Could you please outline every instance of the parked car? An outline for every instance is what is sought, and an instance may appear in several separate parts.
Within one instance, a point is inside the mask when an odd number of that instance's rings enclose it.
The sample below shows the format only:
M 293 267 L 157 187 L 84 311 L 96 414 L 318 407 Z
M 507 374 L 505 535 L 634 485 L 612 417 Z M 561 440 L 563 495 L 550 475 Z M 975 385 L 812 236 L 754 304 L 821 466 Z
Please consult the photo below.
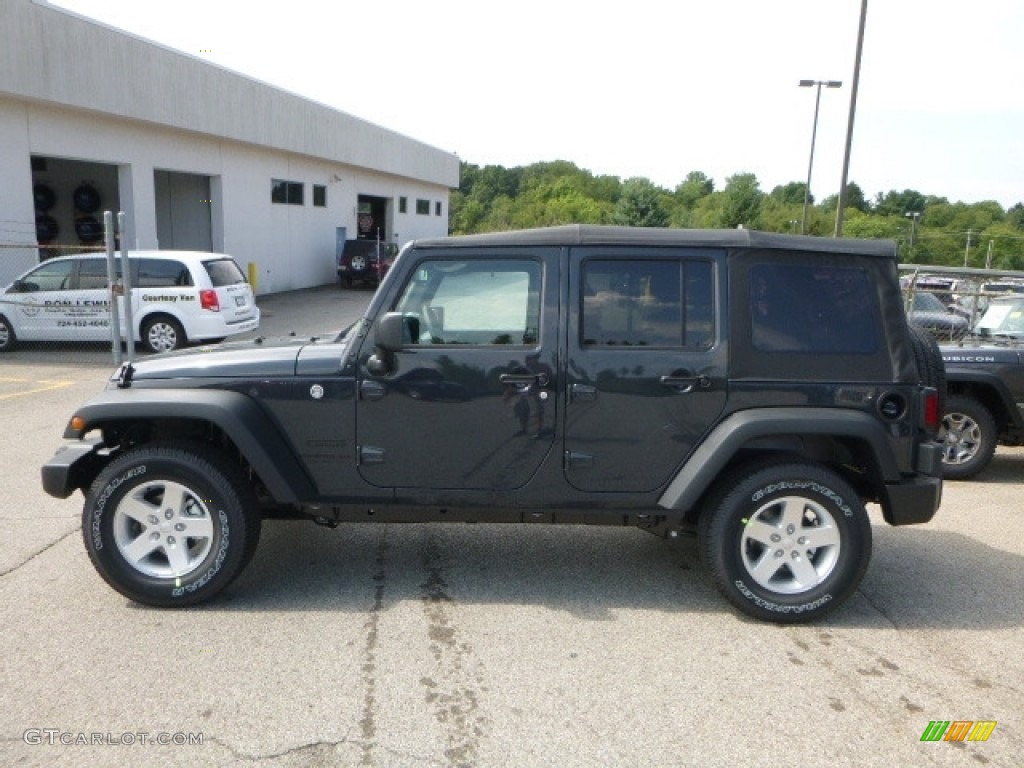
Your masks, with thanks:
M 133 336 L 152 352 L 167 352 L 194 342 L 213 342 L 258 328 L 260 313 L 244 273 L 230 256 L 206 252 L 168 251 L 141 251 L 129 253 L 131 269 Z M 49 259 L 24 273 L 6 288 L 0 298 L 0 351 L 10 350 L 19 341 L 108 341 L 111 337 L 111 308 L 106 255 L 99 252 Z M 122 338 L 126 338 L 123 297 L 118 299 Z
M 740 611 L 757 618 L 783 623 L 817 619 L 855 593 L 870 561 L 873 526 L 864 505 L 877 502 L 883 520 L 896 526 L 928 523 L 941 499 L 941 356 L 933 338 L 906 323 L 891 242 L 789 236 L 742 230 L 693 230 L 570 226 L 410 242 L 399 256 L 353 332 L 335 337 L 245 344 L 124 364 L 101 392 L 71 416 L 63 433 L 68 442 L 42 469 L 43 488 L 59 499 L 83 491 L 83 542 L 95 568 L 114 589 L 144 605 L 183 606 L 212 598 L 231 583 L 253 556 L 265 517 L 306 518 L 326 526 L 359 521 L 635 525 L 665 538 L 693 533 L 710 579 Z
M 389 244 L 373 240 L 348 240 L 338 258 L 337 271 L 339 282 L 345 287 L 351 288 L 357 281 L 365 285 L 378 285 L 383 279 L 391 265 L 394 255 Z
M 954 341 L 964 337 L 968 332 L 970 324 L 969 320 L 961 315 L 952 311 L 935 295 L 929 292 L 915 291 L 909 300 L 908 317 L 912 322 L 926 330 L 940 343 Z
M 1024 413 L 1019 404 L 1024 401 L 1024 296 L 993 298 L 970 335 L 956 343 L 941 347 L 945 364 L 948 393 L 939 440 L 943 449 L 944 477 L 960 480 L 972 478 L 988 466 L 998 445 L 1015 446 L 1024 444 Z

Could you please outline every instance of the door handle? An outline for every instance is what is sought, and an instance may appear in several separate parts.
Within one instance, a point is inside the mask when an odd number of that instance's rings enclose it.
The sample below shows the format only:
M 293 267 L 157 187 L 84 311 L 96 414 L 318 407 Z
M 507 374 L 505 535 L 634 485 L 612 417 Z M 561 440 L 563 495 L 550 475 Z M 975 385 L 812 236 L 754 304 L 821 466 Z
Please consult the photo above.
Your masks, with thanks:
M 504 373 L 499 376 L 499 383 L 519 387 L 527 387 L 536 384 L 541 387 L 546 386 L 549 382 L 549 376 L 545 373 L 533 374 L 529 373 L 519 374 Z
M 682 376 L 662 375 L 659 380 L 661 384 L 681 394 L 689 393 L 697 387 L 706 388 L 710 386 L 710 379 L 705 376 Z

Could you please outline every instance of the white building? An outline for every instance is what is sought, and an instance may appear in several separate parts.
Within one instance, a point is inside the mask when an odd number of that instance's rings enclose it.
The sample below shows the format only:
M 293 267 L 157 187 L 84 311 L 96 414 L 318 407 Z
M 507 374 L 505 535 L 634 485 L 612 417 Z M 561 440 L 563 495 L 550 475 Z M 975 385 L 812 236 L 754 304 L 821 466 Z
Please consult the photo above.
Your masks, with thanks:
M 447 234 L 449 189 L 458 185 L 459 163 L 457 156 L 207 62 L 36 0 L 0 0 L 0 287 L 57 246 L 95 245 L 104 210 L 126 212 L 125 243 L 132 248 L 193 249 L 230 253 L 254 277 L 258 294 L 333 282 L 339 237 L 373 239 L 398 245 L 414 238 Z

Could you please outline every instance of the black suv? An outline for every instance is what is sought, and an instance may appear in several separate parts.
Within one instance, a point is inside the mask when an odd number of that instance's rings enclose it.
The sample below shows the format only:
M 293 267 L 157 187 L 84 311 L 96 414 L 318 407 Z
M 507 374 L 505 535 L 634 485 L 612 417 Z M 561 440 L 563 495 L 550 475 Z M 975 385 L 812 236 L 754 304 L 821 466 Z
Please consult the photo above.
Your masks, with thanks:
M 924 523 L 932 518 L 941 496 L 941 452 L 938 442 L 942 364 L 934 341 L 909 329 L 901 300 L 894 243 L 772 235 L 742 230 L 696 231 L 572 226 L 411 243 L 402 251 L 357 326 L 337 337 L 252 345 L 173 355 L 121 367 L 106 390 L 74 413 L 64 433 L 71 442 L 43 467 L 43 487 L 57 498 L 84 490 L 83 536 L 92 562 L 112 587 L 138 602 L 160 606 L 186 605 L 210 598 L 230 583 L 254 553 L 263 517 L 305 517 L 330 526 L 345 522 L 541 522 L 639 526 L 664 537 L 694 532 L 712 579 L 731 602 L 750 616 L 782 622 L 808 621 L 836 607 L 856 589 L 869 563 L 872 534 L 865 503 L 876 502 L 889 525 Z
M 940 440 L 943 446 L 944 475 L 951 479 L 968 479 L 982 471 L 990 462 L 997 445 L 1024 445 L 1024 296 L 994 298 L 986 302 L 987 308 L 971 335 L 954 345 L 943 345 L 941 349 L 946 368 L 948 391 Z

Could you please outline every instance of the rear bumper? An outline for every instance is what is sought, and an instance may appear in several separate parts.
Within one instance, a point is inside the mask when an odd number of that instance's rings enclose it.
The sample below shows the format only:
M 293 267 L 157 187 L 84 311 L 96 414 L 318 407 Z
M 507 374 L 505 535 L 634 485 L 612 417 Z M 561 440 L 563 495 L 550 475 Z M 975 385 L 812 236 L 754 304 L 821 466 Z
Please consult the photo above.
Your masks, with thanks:
M 895 526 L 926 523 L 930 521 L 940 506 L 942 493 L 942 477 L 941 448 L 938 444 L 923 444 L 918 447 L 917 474 L 912 479 L 894 483 L 887 483 L 885 487 L 886 498 L 882 505 L 886 522 Z

